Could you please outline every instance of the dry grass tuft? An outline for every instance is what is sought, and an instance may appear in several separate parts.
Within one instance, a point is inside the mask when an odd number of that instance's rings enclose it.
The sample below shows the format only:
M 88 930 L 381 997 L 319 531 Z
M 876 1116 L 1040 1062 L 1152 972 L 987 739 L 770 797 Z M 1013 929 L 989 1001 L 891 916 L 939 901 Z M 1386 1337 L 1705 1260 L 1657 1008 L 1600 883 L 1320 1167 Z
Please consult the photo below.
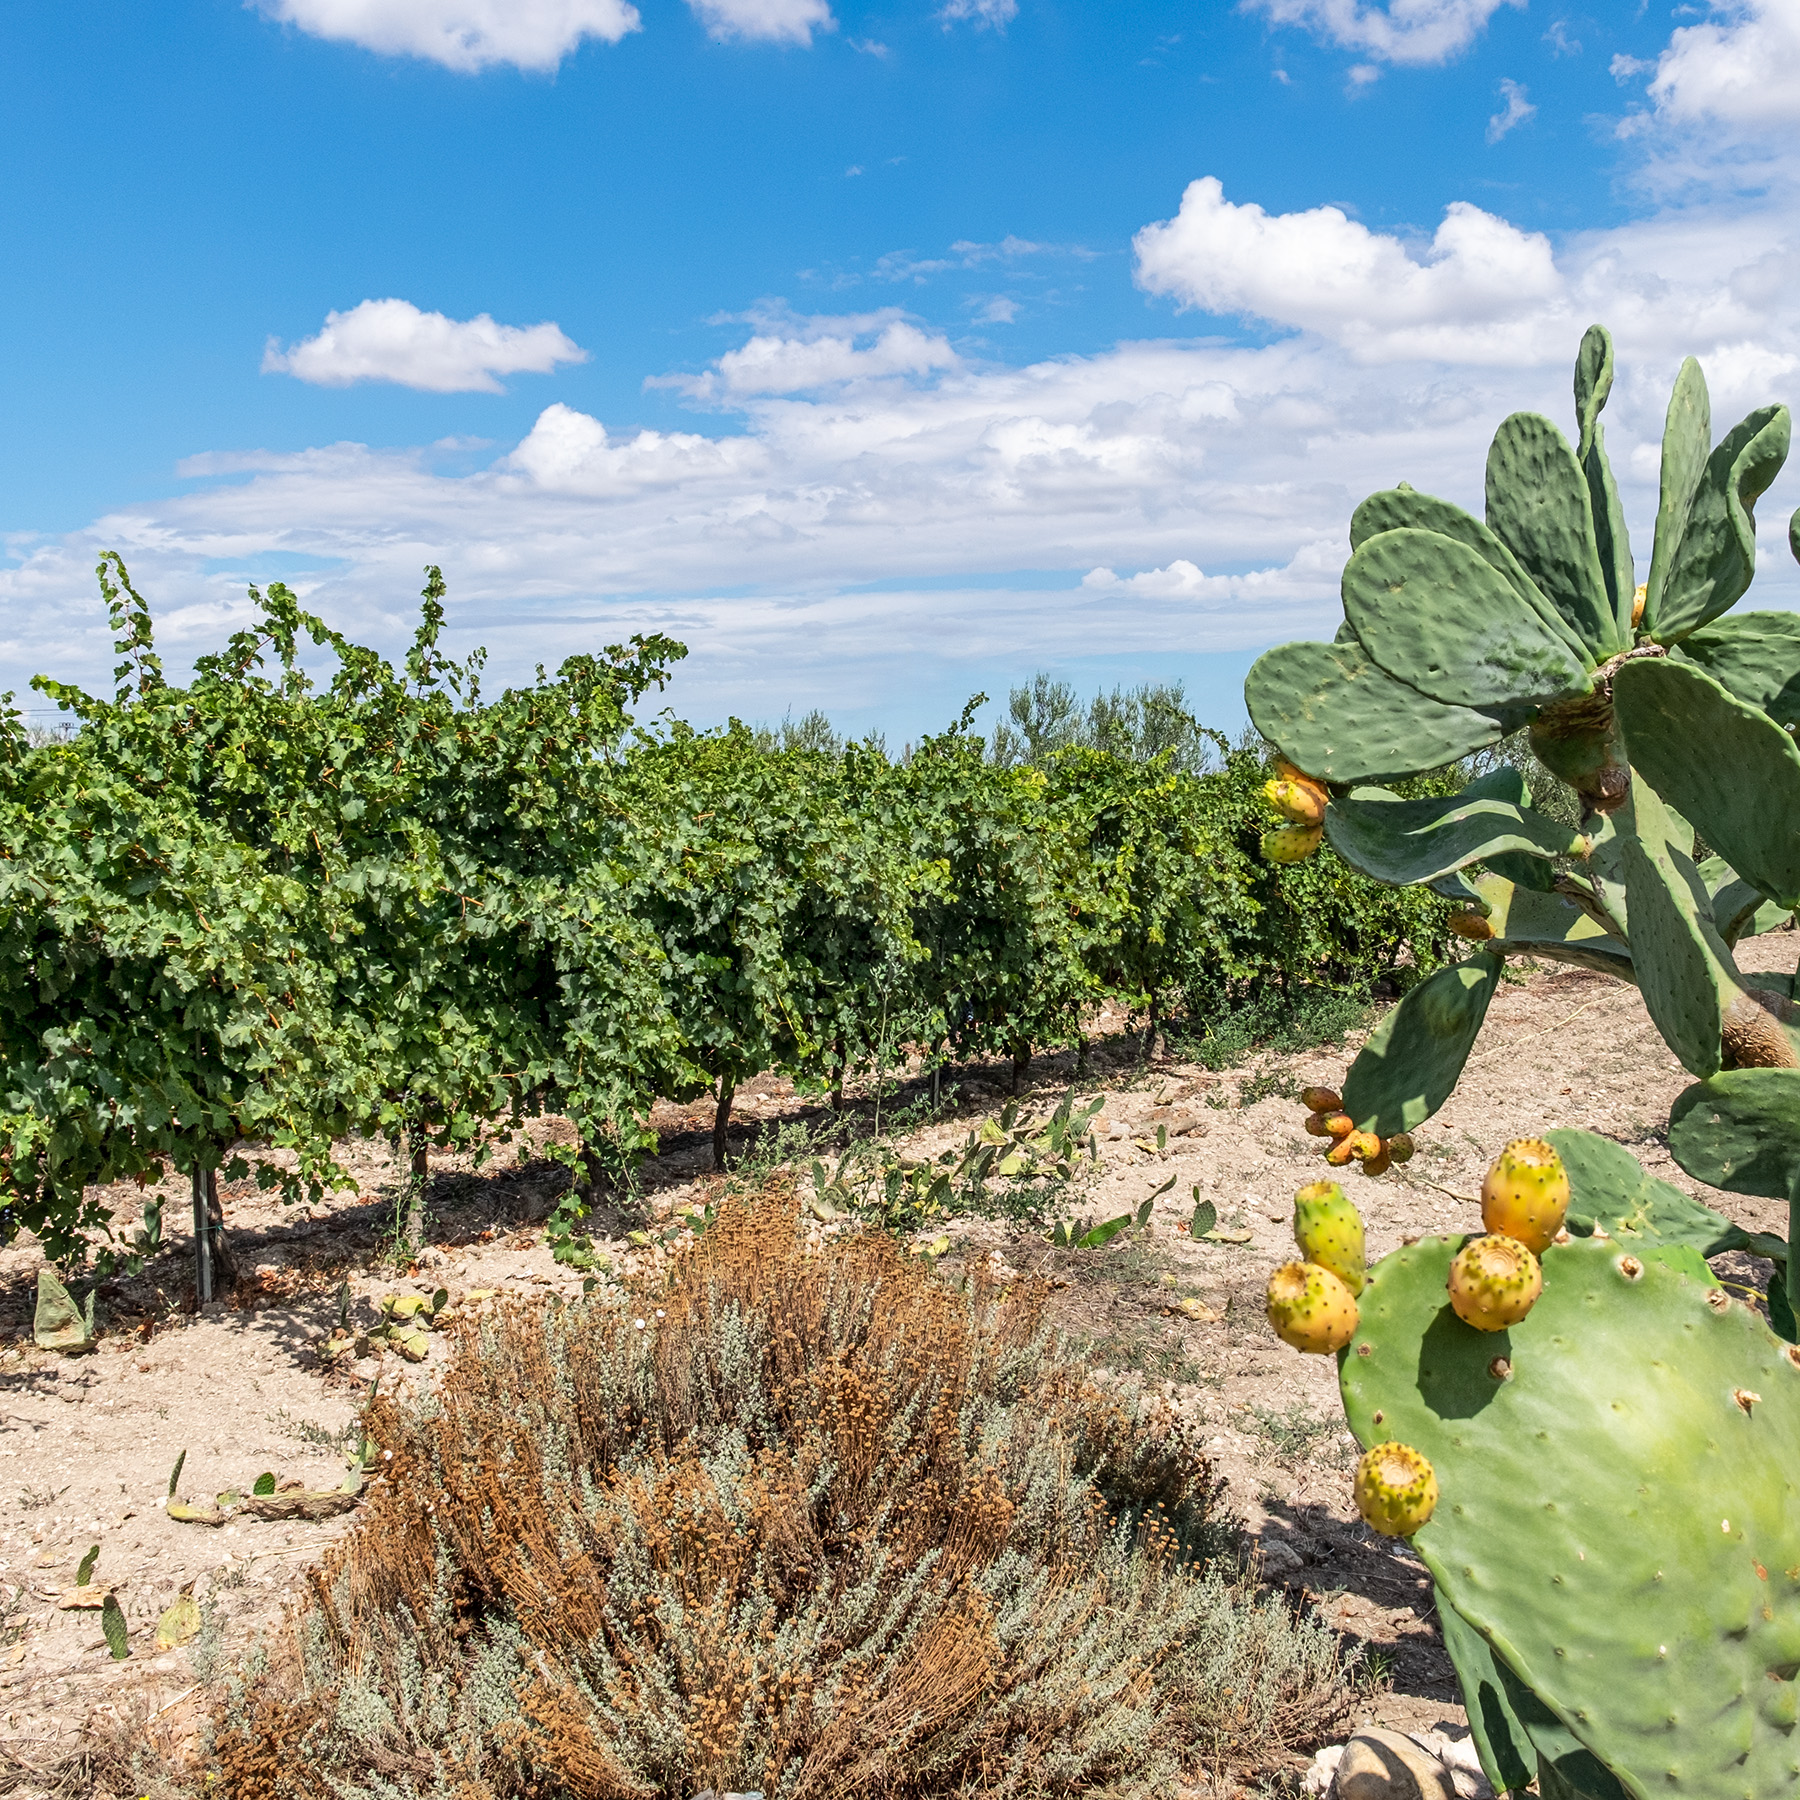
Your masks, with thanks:
M 1100 1385 L 1046 1325 L 1041 1289 L 955 1291 L 876 1233 L 805 1251 L 790 1204 L 731 1202 L 654 1298 L 503 1315 L 469 1326 L 439 1395 L 410 1409 L 383 1402 L 372 1429 L 394 1457 L 361 1525 L 335 1550 L 268 1660 L 240 1673 L 220 1700 L 217 1763 L 233 1799 L 633 1800 L 759 1788 L 770 1800 L 1164 1792 L 1178 1770 L 1266 1765 L 1337 1718 L 1348 1695 L 1336 1640 L 1207 1562 L 1224 1541 L 1207 1461 L 1157 1405 Z

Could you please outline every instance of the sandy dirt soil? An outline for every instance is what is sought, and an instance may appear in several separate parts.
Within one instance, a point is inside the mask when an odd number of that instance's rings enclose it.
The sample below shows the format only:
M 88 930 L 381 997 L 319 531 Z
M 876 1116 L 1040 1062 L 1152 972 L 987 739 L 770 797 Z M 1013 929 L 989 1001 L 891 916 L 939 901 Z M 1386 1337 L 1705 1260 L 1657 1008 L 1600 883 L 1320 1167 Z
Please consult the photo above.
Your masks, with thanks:
M 336 1359 L 323 1354 L 346 1282 L 352 1330 L 376 1327 L 381 1295 L 446 1290 L 465 1311 L 488 1289 L 578 1297 L 584 1277 L 552 1262 L 540 1225 L 566 1177 L 541 1151 L 566 1124 L 542 1120 L 478 1171 L 447 1158 L 433 1173 L 428 1247 L 397 1261 L 391 1220 L 402 1169 L 383 1143 L 354 1144 L 345 1153 L 358 1185 L 318 1207 L 284 1208 L 245 1182 L 224 1193 L 238 1276 L 227 1300 L 195 1312 L 184 1190 L 164 1193 L 171 1245 L 139 1275 L 101 1288 L 101 1344 L 82 1358 L 44 1353 L 30 1341 L 39 1249 L 25 1237 L 0 1254 L 0 1794 L 127 1797 L 83 1751 L 121 1731 L 178 1758 L 194 1739 L 200 1681 L 217 1660 L 246 1652 L 354 1513 L 318 1522 L 260 1522 L 239 1511 L 218 1527 L 177 1522 L 164 1510 L 172 1466 L 185 1453 L 178 1489 L 189 1503 L 248 1488 L 263 1473 L 316 1490 L 343 1483 L 356 1445 L 356 1410 L 377 1374 L 388 1388 L 428 1382 L 449 1348 L 441 1338 L 418 1366 L 366 1340 Z M 1270 1268 L 1291 1255 L 1291 1195 L 1323 1172 L 1296 1098 L 1301 1085 L 1339 1081 L 1358 1040 L 1212 1072 L 1171 1053 L 1143 1069 L 1119 1018 L 1110 1018 L 1075 1093 L 1104 1096 L 1099 1161 L 1073 1211 L 1098 1221 L 1132 1209 L 1173 1178 L 1150 1223 L 1097 1250 L 1054 1250 L 1040 1233 L 980 1219 L 951 1224 L 946 1274 L 983 1259 L 1053 1277 L 1062 1321 L 1108 1366 L 1136 1371 L 1202 1426 L 1266 1576 L 1372 1656 L 1387 1682 L 1363 1717 L 1409 1729 L 1466 1727 L 1418 1561 L 1361 1525 L 1349 1496 L 1354 1450 L 1337 1405 L 1332 1362 L 1290 1353 L 1267 1328 L 1261 1296 Z M 1704 1190 L 1673 1166 L 1660 1132 L 1685 1081 L 1631 989 L 1582 971 L 1545 969 L 1502 984 L 1458 1094 L 1418 1135 L 1418 1156 L 1377 1181 L 1351 1176 L 1375 1258 L 1414 1235 L 1476 1227 L 1480 1177 L 1504 1142 L 1554 1126 L 1581 1126 L 1622 1142 L 1649 1168 L 1751 1227 L 1785 1231 L 1785 1207 Z M 676 1238 L 673 1215 L 720 1192 L 710 1168 L 711 1106 L 657 1109 L 663 1153 L 644 1168 L 640 1209 L 594 1220 L 617 1280 L 652 1275 Z M 841 1125 L 822 1104 L 763 1077 L 736 1102 L 730 1151 L 752 1171 L 774 1145 Z M 963 1070 L 955 1110 L 911 1136 L 909 1152 L 936 1154 L 1006 1102 L 1011 1072 Z M 64 1607 L 84 1553 L 98 1545 L 91 1586 L 116 1592 L 131 1631 L 131 1656 L 112 1659 L 95 1610 Z M 1042 1116 L 1076 1080 L 1070 1055 L 1033 1064 L 1024 1108 Z M 158 1651 L 157 1620 L 184 1590 L 199 1602 L 206 1626 L 189 1644 Z M 1742 946 L 1744 967 L 1794 969 L 1800 936 L 1787 931 Z M 1197 1190 L 1239 1242 L 1194 1242 L 1185 1231 Z M 130 1228 L 145 1196 L 128 1188 L 105 1196 Z

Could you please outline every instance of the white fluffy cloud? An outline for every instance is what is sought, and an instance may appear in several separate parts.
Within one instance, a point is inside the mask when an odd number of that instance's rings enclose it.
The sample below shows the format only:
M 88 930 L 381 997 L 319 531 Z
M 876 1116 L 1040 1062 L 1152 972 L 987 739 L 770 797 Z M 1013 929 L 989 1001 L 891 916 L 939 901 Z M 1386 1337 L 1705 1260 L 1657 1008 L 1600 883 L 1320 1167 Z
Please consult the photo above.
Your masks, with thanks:
M 664 489 L 707 481 L 755 479 L 769 468 L 766 447 L 752 437 L 709 438 L 695 434 L 641 431 L 628 438 L 613 438 L 600 421 L 558 402 L 542 412 L 524 441 L 496 468 L 515 472 L 524 480 L 511 491 L 622 499 L 655 487 Z
M 978 28 L 989 28 L 1003 31 L 1005 27 L 1018 14 L 1018 0 L 947 0 L 936 16 L 947 26 L 957 22 L 971 22 Z
M 808 392 L 897 376 L 924 376 L 958 366 L 959 358 L 944 336 L 925 332 L 891 308 L 870 314 L 783 321 L 774 329 L 759 330 L 747 343 L 718 359 L 713 368 L 700 376 L 660 378 L 656 385 L 674 386 L 696 401 L 738 401 L 752 396 Z
M 1482 32 L 1491 16 L 1503 5 L 1523 6 L 1526 0 L 1391 0 L 1387 6 L 1361 4 L 1361 0 L 1246 0 L 1249 8 L 1265 13 L 1273 23 L 1304 26 L 1344 49 L 1397 65 L 1441 64 L 1461 52 Z
M 1145 570 L 1123 578 L 1108 567 L 1095 567 L 1082 578 L 1084 591 L 1152 601 L 1231 602 L 1254 605 L 1265 614 L 1274 604 L 1286 601 L 1310 602 L 1339 582 L 1344 553 L 1336 538 L 1319 538 L 1302 545 L 1287 564 L 1238 574 L 1208 575 L 1189 559 L 1178 558 L 1165 567 Z
M 837 28 L 827 0 L 689 0 L 689 5 L 712 35 L 721 39 L 739 39 L 811 45 L 813 30 L 832 31 Z
M 1545 351 L 1544 314 L 1564 289 L 1549 242 L 1467 203 L 1453 202 L 1424 254 L 1416 255 L 1396 237 L 1372 232 L 1334 206 L 1272 216 L 1256 205 L 1230 203 L 1216 177 L 1190 183 L 1175 219 L 1145 227 L 1135 238 L 1138 281 L 1147 289 L 1209 312 L 1254 317 L 1321 333 L 1368 362 L 1423 357 L 1454 363 L 1534 363 Z
M 1528 100 L 1528 89 L 1510 78 L 1503 78 L 1499 85 L 1503 105 L 1501 110 L 1490 117 L 1485 138 L 1491 144 L 1497 143 L 1513 129 L 1534 115 L 1538 108 Z
M 640 13 L 626 0 L 258 0 L 264 12 L 313 36 L 351 43 L 380 53 L 423 57 L 460 72 L 475 72 L 495 64 L 510 64 L 526 70 L 550 71 L 588 37 L 612 44 L 640 27 Z
M 1754 0 L 1749 4 L 1718 6 L 1715 19 L 1677 29 L 1657 62 L 1648 92 L 1659 113 L 1678 122 L 1719 121 L 1731 126 L 1756 128 L 1800 124 L 1800 0 Z
M 91 574 L 98 548 L 118 547 L 154 604 L 171 668 L 242 621 L 244 583 L 281 572 L 329 619 L 390 650 L 403 642 L 423 563 L 446 567 L 459 644 L 490 643 L 500 678 L 634 631 L 664 630 L 693 644 L 673 701 L 700 716 L 897 705 L 935 678 L 947 696 L 992 683 L 991 671 L 1093 656 L 1235 650 L 1332 628 L 1346 522 L 1362 495 L 1402 478 L 1479 510 L 1486 443 L 1501 416 L 1524 407 L 1570 424 L 1569 367 L 1583 327 L 1598 318 L 1615 330 L 1621 367 L 1606 427 L 1640 561 L 1647 555 L 1663 409 L 1681 355 L 1701 356 L 1719 430 L 1756 404 L 1800 391 L 1800 211 L 1786 198 L 1699 206 L 1550 243 L 1474 206 L 1454 206 L 1427 243 L 1374 232 L 1331 207 L 1272 215 L 1203 180 L 1137 240 L 1140 281 L 1177 302 L 1289 328 L 1264 344 L 1192 335 L 1009 368 L 977 365 L 935 330 L 895 309 L 836 317 L 748 316 L 741 340 L 705 370 L 663 380 L 713 417 L 694 430 L 615 428 L 562 402 L 545 406 L 525 437 L 473 466 L 467 445 L 395 452 L 346 443 L 279 453 L 212 452 L 181 466 L 187 489 L 59 538 L 13 539 L 0 567 L 0 686 L 20 688 L 38 668 L 104 685 L 111 662 Z M 1800 489 L 1800 464 L 1763 500 L 1761 605 L 1796 604 L 1800 583 L 1782 540 Z M 489 382 L 509 368 L 491 357 L 465 364 Z
M 330 312 L 319 334 L 284 349 L 271 338 L 262 359 L 263 372 L 285 373 L 312 384 L 341 387 L 364 381 L 388 382 L 430 392 L 501 392 L 498 375 L 550 372 L 560 364 L 584 362 L 588 356 L 551 321 L 523 328 L 498 324 L 486 313 L 464 322 L 391 298 L 365 301 L 346 312 Z

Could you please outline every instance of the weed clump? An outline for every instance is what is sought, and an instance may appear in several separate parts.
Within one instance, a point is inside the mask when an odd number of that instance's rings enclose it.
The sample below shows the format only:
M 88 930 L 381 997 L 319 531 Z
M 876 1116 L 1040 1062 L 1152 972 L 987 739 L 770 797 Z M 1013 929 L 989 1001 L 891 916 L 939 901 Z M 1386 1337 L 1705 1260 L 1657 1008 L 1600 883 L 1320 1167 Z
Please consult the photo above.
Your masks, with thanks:
M 955 1289 L 873 1231 L 806 1250 L 788 1203 L 729 1201 L 655 1296 L 470 1320 L 439 1393 L 415 1404 L 377 1403 L 370 1427 L 392 1458 L 361 1523 L 332 1553 L 277 1644 L 219 1691 L 215 1755 L 234 1800 L 386 1800 L 436 1794 L 467 1800 L 630 1800 L 758 1788 L 770 1799 L 1163 1792 L 1180 1769 L 1263 1766 L 1328 1727 L 1351 1697 L 1336 1639 L 1244 1584 L 1217 1511 L 1219 1484 L 1188 1434 L 1153 1401 L 1101 1384 L 1045 1322 L 1043 1289 Z

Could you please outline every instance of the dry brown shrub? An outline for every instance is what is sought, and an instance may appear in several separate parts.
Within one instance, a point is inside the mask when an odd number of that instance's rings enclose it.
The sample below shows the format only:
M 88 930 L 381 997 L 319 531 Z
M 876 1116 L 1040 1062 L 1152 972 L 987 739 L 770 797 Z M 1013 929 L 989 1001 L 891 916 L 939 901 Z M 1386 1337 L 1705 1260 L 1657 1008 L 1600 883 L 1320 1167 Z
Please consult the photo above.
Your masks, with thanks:
M 772 1800 L 971 1794 L 1163 1793 L 1177 1770 L 1266 1764 L 1337 1717 L 1347 1695 L 1335 1639 L 1240 1585 L 1234 1561 L 1215 1567 L 1217 1482 L 1194 1442 L 1153 1402 L 1099 1383 L 1045 1324 L 1045 1292 L 1032 1284 L 957 1292 L 875 1232 L 803 1248 L 791 1202 L 733 1202 L 674 1267 L 662 1293 L 470 1322 L 438 1396 L 411 1406 L 379 1402 L 370 1427 L 393 1457 L 360 1525 L 333 1552 L 269 1660 L 221 1698 L 220 1768 L 236 1800 L 445 1795 L 465 1800 L 631 1800 L 759 1788 Z

